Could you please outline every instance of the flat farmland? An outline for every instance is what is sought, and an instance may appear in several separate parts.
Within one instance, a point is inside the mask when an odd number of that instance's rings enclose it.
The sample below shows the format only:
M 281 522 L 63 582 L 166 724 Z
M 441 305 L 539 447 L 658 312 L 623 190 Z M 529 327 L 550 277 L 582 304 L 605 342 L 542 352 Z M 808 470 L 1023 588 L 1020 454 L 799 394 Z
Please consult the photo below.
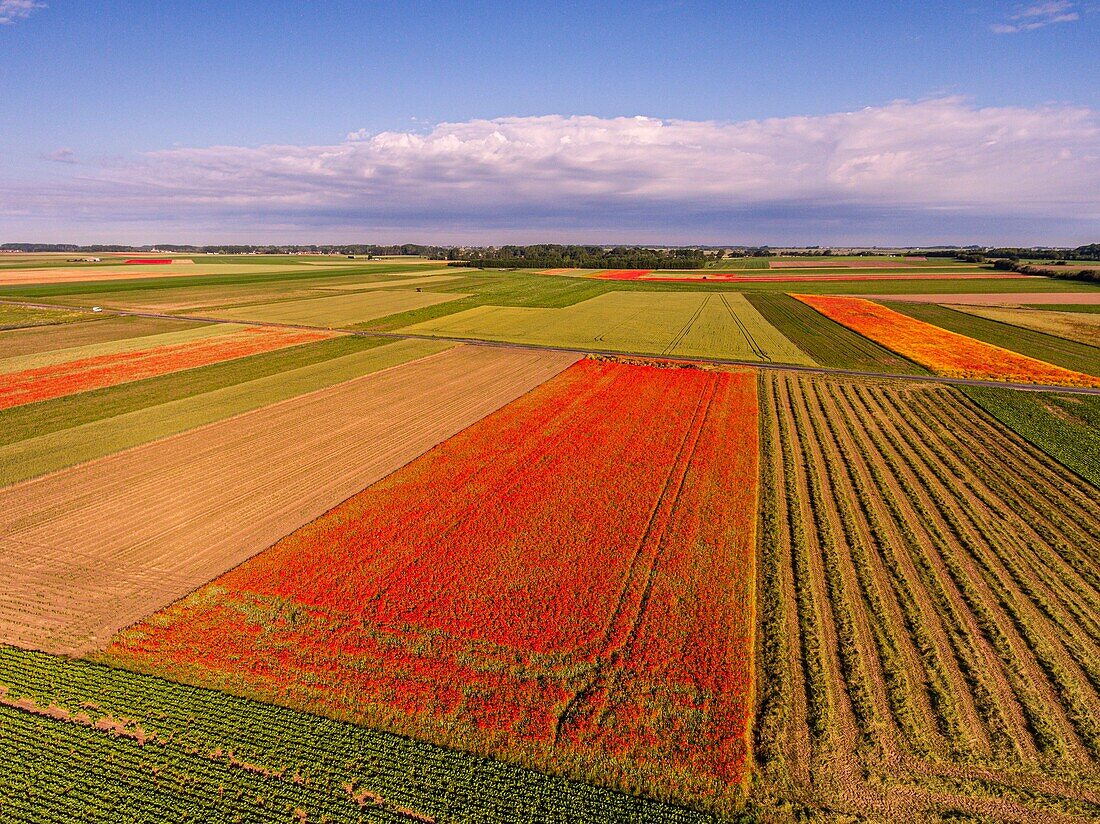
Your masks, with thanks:
M 763 796 L 811 810 L 827 806 L 834 814 L 903 821 L 952 816 L 983 820 L 1095 820 L 1100 813 L 1100 697 L 1097 692 L 1100 656 L 1100 571 L 1094 549 L 1100 539 L 1100 510 L 1094 488 L 1022 440 L 1000 429 L 955 391 L 943 388 L 777 376 L 763 379 L 762 413 L 765 456 L 761 550 L 761 697 L 755 737 Z
M 769 324 L 743 296 L 736 293 L 671 293 L 655 294 L 615 291 L 558 309 L 483 306 L 403 328 L 410 333 L 623 352 L 811 364 L 812 359 Z
M 755 374 L 742 372 L 658 368 L 585 360 L 281 541 L 275 547 L 115 638 L 105 660 L 136 669 L 388 729 L 399 733 L 704 809 L 732 811 L 747 787 L 752 690 L 753 606 L 758 435 Z
M 218 308 L 209 314 L 220 318 L 267 322 L 314 325 L 335 328 L 359 324 L 373 319 L 456 300 L 464 296 L 459 294 L 378 289 L 359 293 L 283 301 L 224 310 Z
M 104 644 L 115 630 L 172 601 L 275 542 L 280 537 L 566 367 L 574 358 L 549 353 L 501 352 L 459 347 L 407 364 L 0 490 L 0 554 L 6 573 L 0 587 L 0 638 L 7 642 L 51 651 L 78 652 Z

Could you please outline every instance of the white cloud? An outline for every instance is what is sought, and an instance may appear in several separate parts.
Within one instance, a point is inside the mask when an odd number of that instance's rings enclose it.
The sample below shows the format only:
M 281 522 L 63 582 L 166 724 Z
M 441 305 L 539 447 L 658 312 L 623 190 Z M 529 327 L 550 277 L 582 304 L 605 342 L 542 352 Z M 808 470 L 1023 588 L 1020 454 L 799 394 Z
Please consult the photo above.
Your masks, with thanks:
M 1018 12 L 1009 17 L 1009 22 L 994 23 L 990 28 L 994 33 L 1007 34 L 1036 30 L 1053 24 L 1073 22 L 1079 20 L 1079 15 L 1075 8 L 1075 4 L 1066 0 L 1055 0 L 1051 2 L 1044 2 L 1021 8 Z
M 963 215 L 984 220 L 1100 221 L 1100 117 L 1093 109 L 1065 106 L 978 108 L 954 97 L 913 102 L 902 101 L 852 112 L 727 123 L 631 117 L 558 116 L 514 117 L 440 124 L 424 132 L 354 132 L 333 145 L 182 148 L 151 152 L 108 164 L 52 165 L 58 175 L 70 175 L 42 190 L 0 191 L 0 212 L 74 214 L 108 219 L 146 215 L 216 223 L 225 215 L 245 226 L 353 227 L 396 226 L 434 230 L 442 226 L 554 228 L 564 233 L 609 227 L 658 233 L 778 215 L 797 223 L 800 214 L 820 221 L 896 220 Z
M 34 0 L 0 0 L 0 24 L 12 24 L 20 20 L 25 19 L 36 10 L 45 8 L 47 4 Z

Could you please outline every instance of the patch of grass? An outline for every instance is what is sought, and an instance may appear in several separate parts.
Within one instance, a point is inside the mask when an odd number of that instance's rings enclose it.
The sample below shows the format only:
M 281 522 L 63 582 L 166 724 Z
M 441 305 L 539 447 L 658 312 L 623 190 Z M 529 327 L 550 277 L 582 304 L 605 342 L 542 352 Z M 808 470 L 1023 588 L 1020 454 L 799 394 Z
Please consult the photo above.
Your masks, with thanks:
M 1093 484 L 1100 488 L 1100 396 L 1069 394 L 1022 392 L 1012 390 L 980 387 L 960 387 L 961 391 L 987 413 L 1054 459 Z
M 1097 349 L 1088 345 L 1059 337 L 958 311 L 940 305 L 899 302 L 888 302 L 889 308 L 930 324 L 1055 365 L 1087 374 L 1100 375 L 1100 360 Z
M 5 330 L 48 325 L 53 325 L 93 319 L 87 313 L 63 310 L 47 309 L 40 309 L 4 304 L 0 304 L 0 331 Z
M 785 294 L 748 293 L 746 297 L 764 318 L 821 365 L 833 368 L 900 374 L 930 374 L 927 370 L 868 339 L 825 317 L 808 306 Z
M 378 290 L 322 296 L 235 308 L 214 310 L 208 314 L 221 318 L 323 326 L 331 328 L 344 328 L 376 318 L 456 300 L 461 296 L 456 294 L 439 292 L 376 289 Z M 454 288 L 448 283 L 447 290 Z

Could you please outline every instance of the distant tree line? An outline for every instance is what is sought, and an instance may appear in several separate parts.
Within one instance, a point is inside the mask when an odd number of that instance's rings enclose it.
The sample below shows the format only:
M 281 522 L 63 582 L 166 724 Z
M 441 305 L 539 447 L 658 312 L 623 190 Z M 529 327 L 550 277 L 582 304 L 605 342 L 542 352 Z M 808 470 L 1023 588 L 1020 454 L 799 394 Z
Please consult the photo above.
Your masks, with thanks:
M 481 248 L 466 248 L 460 256 L 465 265 L 481 268 L 570 268 L 593 269 L 702 269 L 709 259 L 716 259 L 717 253 L 708 253 L 698 248 L 657 249 L 634 247 L 617 247 L 542 244 L 529 246 L 508 246 Z

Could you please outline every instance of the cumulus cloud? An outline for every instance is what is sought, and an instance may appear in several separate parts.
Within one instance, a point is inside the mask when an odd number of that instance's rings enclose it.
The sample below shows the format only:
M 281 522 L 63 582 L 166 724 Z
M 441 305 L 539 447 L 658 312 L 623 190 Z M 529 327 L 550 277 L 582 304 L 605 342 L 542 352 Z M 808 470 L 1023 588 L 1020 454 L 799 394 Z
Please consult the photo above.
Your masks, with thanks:
M 1044 2 L 1021 8 L 1018 12 L 1009 17 L 1009 22 L 996 23 L 991 26 L 992 32 L 1000 34 L 1009 34 L 1035 30 L 1054 24 L 1073 22 L 1079 20 L 1079 15 L 1075 8 L 1075 4 L 1066 0 L 1054 0 L 1050 2 Z
M 35 11 L 46 7 L 46 4 L 35 0 L 0 0 L 0 25 L 12 24 L 29 16 Z
M 209 219 L 225 214 L 253 226 L 268 220 L 281 226 L 396 226 L 433 231 L 442 226 L 551 228 L 563 233 L 603 229 L 681 236 L 693 227 L 728 227 L 805 217 L 826 225 L 888 215 L 897 221 L 964 215 L 983 220 L 1100 220 L 1100 119 L 1095 111 L 1082 107 L 978 108 L 957 97 L 914 102 L 906 101 L 844 113 L 735 122 L 665 120 L 648 117 L 539 116 L 443 123 L 423 132 L 353 131 L 334 145 L 182 148 L 151 152 L 99 167 L 75 166 L 63 208 L 125 216 L 157 214 Z M 0 215 L 5 201 L 23 210 L 57 208 L 56 188 L 38 197 L 0 193 Z

